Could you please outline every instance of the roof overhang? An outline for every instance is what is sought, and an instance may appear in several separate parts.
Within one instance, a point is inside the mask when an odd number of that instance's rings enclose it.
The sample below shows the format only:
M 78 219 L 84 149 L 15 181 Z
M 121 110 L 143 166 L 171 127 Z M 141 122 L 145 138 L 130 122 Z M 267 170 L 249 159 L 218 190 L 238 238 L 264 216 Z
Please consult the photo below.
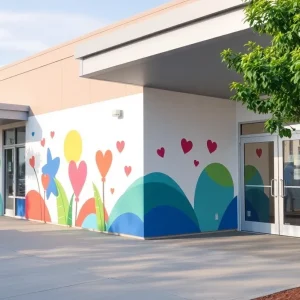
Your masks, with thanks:
M 203 0 L 190 2 L 184 6 L 164 12 L 140 22 L 132 24 L 96 39 L 89 41 L 78 46 L 75 57 L 81 60 L 80 77 L 130 84 L 224 98 L 228 98 L 230 94 L 228 87 L 229 82 L 240 79 L 234 72 L 229 72 L 224 64 L 222 64 L 220 55 L 221 51 L 227 48 L 232 48 L 238 51 L 242 50 L 245 43 L 252 39 L 264 45 L 268 43 L 268 38 L 256 36 L 245 22 L 243 9 L 245 4 L 241 4 L 240 0 Z
M 28 119 L 29 111 L 29 106 L 21 105 L 8 104 L 4 103 L 0 103 L 0 125 L 4 125 L 16 122 L 25 121 L 29 120 Z

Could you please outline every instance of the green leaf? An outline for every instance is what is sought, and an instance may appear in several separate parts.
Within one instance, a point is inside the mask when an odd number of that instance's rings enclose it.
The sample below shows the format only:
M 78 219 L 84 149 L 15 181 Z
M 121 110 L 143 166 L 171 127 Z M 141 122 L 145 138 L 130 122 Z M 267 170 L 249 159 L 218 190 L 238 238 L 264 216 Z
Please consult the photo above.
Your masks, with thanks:
M 72 226 L 73 224 L 72 220 L 73 214 L 73 204 L 74 194 L 73 194 L 70 201 L 69 205 L 68 216 L 67 221 L 67 225 Z
M 300 117 L 300 13 L 300 0 L 279 0 L 275 1 L 267 0 L 254 0 L 250 1 L 242 0 L 247 3 L 244 10 L 245 16 L 245 20 L 252 27 L 253 31 L 261 35 L 267 36 L 271 39 L 271 43 L 264 47 L 253 41 L 246 43 L 245 48 L 243 52 L 236 52 L 231 49 L 226 49 L 221 53 L 222 61 L 226 64 L 228 69 L 232 70 L 241 75 L 242 81 L 237 84 L 233 82 L 229 87 L 234 93 L 231 99 L 241 102 L 249 110 L 258 114 L 266 114 L 271 116 L 266 123 L 266 128 L 269 133 L 277 133 L 282 137 L 290 137 L 292 133 L 291 129 L 284 127 L 290 123 L 300 123 Z M 268 96 L 262 100 L 261 96 Z
M 97 222 L 97 226 L 99 231 L 105 231 L 105 225 L 104 208 L 103 203 L 99 192 L 95 184 L 93 183 L 94 196 L 95 200 L 95 205 Z
M 55 178 L 55 183 L 58 191 L 57 202 L 57 210 L 58 220 L 58 224 L 63 225 L 67 225 L 68 214 L 69 208 L 69 203 L 64 189 L 60 182 Z

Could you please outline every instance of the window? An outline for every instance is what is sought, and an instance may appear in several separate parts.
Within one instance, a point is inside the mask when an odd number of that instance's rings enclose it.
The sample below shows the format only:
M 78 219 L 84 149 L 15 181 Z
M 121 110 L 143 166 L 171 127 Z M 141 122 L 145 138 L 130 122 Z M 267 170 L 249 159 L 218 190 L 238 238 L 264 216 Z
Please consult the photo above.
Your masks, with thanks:
M 15 143 L 15 129 L 8 129 L 10 130 L 5 130 L 4 133 L 4 145 L 14 145 Z
M 20 127 L 16 128 L 10 129 L 4 131 L 4 144 L 5 146 L 19 144 L 24 144 L 26 140 L 26 128 L 24 127 Z
M 260 122 L 258 123 L 250 123 L 242 124 L 241 127 L 241 135 L 245 135 L 260 134 L 266 133 L 265 126 L 264 127 L 264 122 Z
M 25 138 L 26 131 L 25 127 L 20 127 L 16 129 L 16 136 L 17 144 L 24 144 L 25 142 L 26 136 Z

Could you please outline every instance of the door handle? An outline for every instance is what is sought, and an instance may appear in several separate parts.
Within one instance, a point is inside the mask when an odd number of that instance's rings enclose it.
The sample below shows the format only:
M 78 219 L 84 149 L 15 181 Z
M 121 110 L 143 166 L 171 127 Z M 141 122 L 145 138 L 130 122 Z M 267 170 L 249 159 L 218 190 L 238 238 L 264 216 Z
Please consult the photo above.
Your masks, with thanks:
M 281 183 L 282 183 L 281 186 L 281 196 L 282 198 L 286 197 L 285 190 L 285 181 L 282 179 L 280 179 Z
M 278 197 L 276 196 L 275 196 L 274 192 L 275 188 L 275 184 L 274 184 L 276 180 L 277 179 L 272 179 L 271 182 L 271 196 L 274 197 Z

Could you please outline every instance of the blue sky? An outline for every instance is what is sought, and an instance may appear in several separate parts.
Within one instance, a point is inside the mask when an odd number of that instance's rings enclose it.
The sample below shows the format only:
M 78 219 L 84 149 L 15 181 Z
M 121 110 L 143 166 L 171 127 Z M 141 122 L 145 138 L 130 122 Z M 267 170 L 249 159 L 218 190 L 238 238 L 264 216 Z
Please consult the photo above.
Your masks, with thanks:
M 104 26 L 166 3 L 171 0 L 0 0 L 0 66 L 10 63 L 43 50 L 54 45 L 64 42 Z

